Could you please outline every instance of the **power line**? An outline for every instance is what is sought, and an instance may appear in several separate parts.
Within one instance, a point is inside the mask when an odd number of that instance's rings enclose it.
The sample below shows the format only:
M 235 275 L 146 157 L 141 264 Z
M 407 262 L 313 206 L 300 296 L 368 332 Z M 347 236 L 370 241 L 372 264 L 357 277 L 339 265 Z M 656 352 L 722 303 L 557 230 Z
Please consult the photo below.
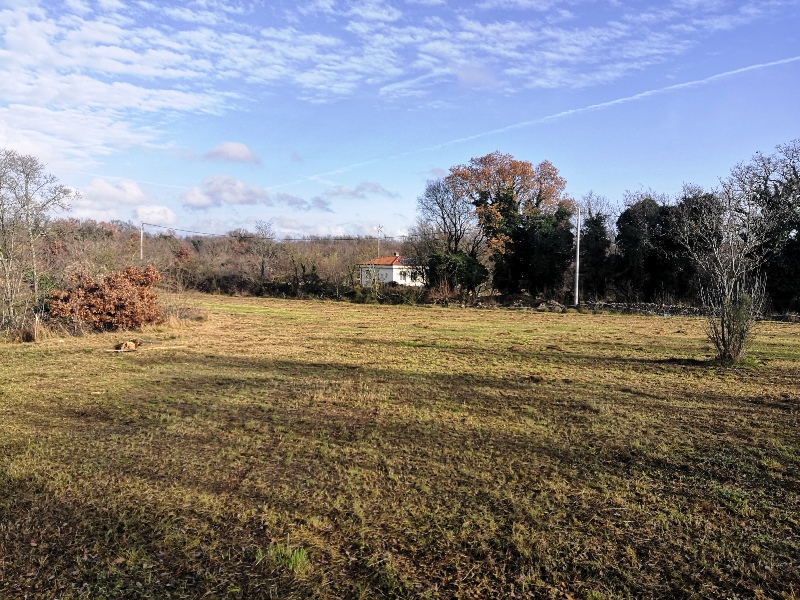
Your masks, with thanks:
M 184 233 L 189 233 L 199 235 L 221 237 L 234 237 L 227 234 L 218 234 L 202 232 L 181 229 L 160 225 L 142 222 L 142 226 L 147 225 L 147 226 L 156 227 L 169 230 L 170 231 L 178 231 Z

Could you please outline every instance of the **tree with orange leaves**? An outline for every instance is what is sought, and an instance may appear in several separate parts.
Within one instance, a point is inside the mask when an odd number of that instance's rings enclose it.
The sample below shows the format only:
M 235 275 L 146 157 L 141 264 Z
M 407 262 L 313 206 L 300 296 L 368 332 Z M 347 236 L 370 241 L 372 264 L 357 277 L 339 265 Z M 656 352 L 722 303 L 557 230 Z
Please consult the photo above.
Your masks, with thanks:
M 451 167 L 447 182 L 467 196 L 475 206 L 477 215 L 492 250 L 504 255 L 516 229 L 524 225 L 529 219 L 544 215 L 553 215 L 563 205 L 571 210 L 574 202 L 565 193 L 566 181 L 549 161 L 543 161 L 535 166 L 529 161 L 516 160 L 512 155 L 496 151 L 482 157 L 472 158 L 468 164 Z
M 468 164 L 452 167 L 446 179 L 448 184 L 468 197 L 474 205 L 478 220 L 493 255 L 495 288 L 505 292 L 529 291 L 533 294 L 555 292 L 562 282 L 571 260 L 572 238 L 569 222 L 575 203 L 565 192 L 566 181 L 549 161 L 543 161 L 535 166 L 530 162 L 515 159 L 512 155 L 495 152 L 472 160 Z

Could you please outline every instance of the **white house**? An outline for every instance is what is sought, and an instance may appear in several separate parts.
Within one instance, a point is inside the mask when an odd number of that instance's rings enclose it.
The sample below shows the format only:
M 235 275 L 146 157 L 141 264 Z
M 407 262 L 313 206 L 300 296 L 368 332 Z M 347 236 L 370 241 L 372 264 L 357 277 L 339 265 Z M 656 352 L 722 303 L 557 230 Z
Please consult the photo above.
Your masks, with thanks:
M 423 286 L 424 282 L 419 270 L 414 268 L 411 260 L 396 253 L 392 256 L 380 257 L 366 263 L 359 264 L 360 272 L 360 281 L 362 286 L 369 286 L 376 282 L 383 284 L 394 282 L 400 285 L 413 286 Z

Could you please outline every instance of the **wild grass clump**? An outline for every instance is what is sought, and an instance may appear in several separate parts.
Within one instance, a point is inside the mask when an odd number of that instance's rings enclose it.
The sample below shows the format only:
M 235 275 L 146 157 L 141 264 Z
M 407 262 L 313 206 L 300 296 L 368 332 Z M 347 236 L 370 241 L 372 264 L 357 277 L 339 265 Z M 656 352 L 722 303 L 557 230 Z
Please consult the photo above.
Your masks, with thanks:
M 160 295 L 160 304 L 161 318 L 159 323 L 165 324 L 172 327 L 178 327 L 190 324 L 205 321 L 208 317 L 206 311 L 202 310 L 192 296 L 187 294 L 173 293 L 168 293 Z
M 274 544 L 269 547 L 268 553 L 271 560 L 274 564 L 283 567 L 293 573 L 300 573 L 311 567 L 308 555 L 305 549 L 301 547 L 293 548 L 288 545 Z

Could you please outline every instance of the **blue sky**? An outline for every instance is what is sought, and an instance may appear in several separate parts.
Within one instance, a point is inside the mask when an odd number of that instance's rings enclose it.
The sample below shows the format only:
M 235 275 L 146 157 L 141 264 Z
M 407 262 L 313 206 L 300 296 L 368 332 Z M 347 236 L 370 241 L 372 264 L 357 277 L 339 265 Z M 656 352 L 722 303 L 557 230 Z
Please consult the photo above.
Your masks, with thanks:
M 271 219 L 279 235 L 372 234 L 379 223 L 387 236 L 405 233 L 415 220 L 416 199 L 428 181 L 452 166 L 497 150 L 534 163 L 549 159 L 567 180 L 567 191 L 578 199 L 591 190 L 618 204 L 626 190 L 649 188 L 674 195 L 686 181 L 712 187 L 736 163 L 800 136 L 800 0 L 666 0 L 660 3 L 629 0 L 395 0 L 266 2 L 69 0 L 1 0 L 0 5 L 0 146 L 39 157 L 59 179 L 83 192 L 71 211 L 73 217 L 155 223 L 193 231 L 223 232 Z

